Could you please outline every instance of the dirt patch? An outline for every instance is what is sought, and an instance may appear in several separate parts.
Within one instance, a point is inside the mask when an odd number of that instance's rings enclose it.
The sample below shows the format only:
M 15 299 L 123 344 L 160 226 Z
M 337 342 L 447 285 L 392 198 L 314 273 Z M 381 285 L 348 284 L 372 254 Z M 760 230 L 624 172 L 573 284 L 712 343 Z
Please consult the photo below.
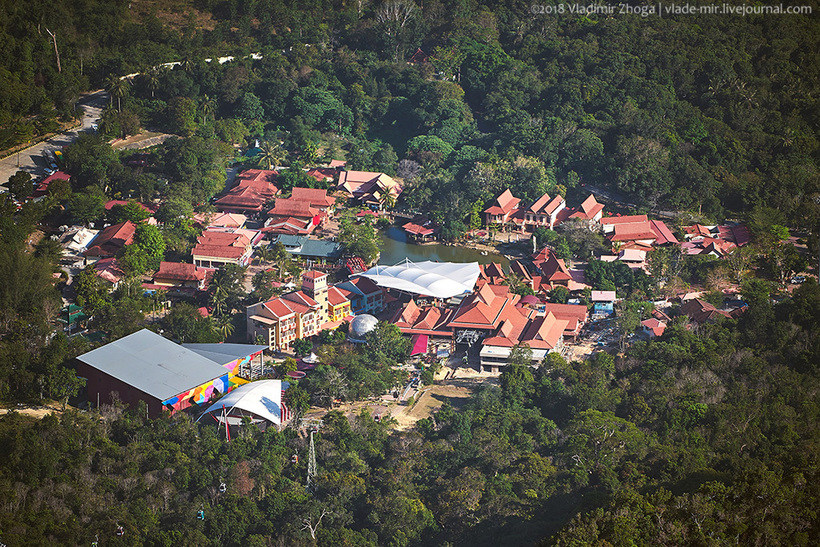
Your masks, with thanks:
M 406 429 L 413 426 L 418 420 L 430 417 L 447 401 L 455 408 L 460 409 L 480 386 L 488 384 L 498 384 L 498 374 L 480 373 L 472 369 L 460 368 L 454 370 L 449 378 L 433 385 L 424 388 L 416 397 L 415 405 L 411 407 L 395 405 L 392 410 L 392 415 L 398 423 L 397 429 Z
M 34 418 L 41 419 L 47 415 L 53 413 L 60 414 L 62 413 L 61 406 L 53 403 L 42 406 L 19 405 L 15 407 L 7 408 L 0 408 L 0 415 L 4 415 L 10 412 L 15 411 L 21 414 Z

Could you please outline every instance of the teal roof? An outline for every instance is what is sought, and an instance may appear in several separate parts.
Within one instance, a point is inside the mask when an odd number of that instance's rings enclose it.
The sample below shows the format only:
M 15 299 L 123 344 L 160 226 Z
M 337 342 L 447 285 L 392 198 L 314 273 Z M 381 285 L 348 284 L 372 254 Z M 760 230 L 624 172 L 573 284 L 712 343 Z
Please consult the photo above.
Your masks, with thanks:
M 333 259 L 338 258 L 341 254 L 341 245 L 337 242 L 313 239 L 311 239 L 306 236 L 298 236 L 285 234 L 281 234 L 275 241 L 283 244 L 288 252 L 294 255 L 301 256 L 317 257 Z

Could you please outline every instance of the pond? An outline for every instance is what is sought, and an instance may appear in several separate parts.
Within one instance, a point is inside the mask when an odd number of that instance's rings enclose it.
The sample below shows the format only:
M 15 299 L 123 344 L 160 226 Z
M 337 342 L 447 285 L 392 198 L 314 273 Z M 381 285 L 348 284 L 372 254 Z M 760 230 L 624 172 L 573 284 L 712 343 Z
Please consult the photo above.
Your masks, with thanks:
M 483 264 L 487 264 L 492 262 L 501 263 L 506 270 L 509 265 L 509 260 L 502 255 L 495 253 L 490 253 L 483 255 L 478 250 L 462 246 L 443 245 L 438 243 L 421 245 L 408 242 L 405 232 L 399 226 L 393 226 L 379 233 L 381 254 L 378 264 L 385 265 L 393 265 L 407 258 L 414 262 L 427 261 L 454 262 L 458 263 L 469 262 L 477 262 Z

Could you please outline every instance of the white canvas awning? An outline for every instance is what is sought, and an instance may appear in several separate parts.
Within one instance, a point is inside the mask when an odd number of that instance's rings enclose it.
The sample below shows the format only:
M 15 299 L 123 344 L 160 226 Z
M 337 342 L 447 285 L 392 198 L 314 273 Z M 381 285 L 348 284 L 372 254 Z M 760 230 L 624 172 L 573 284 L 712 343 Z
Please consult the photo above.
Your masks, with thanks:
M 448 298 L 472 292 L 480 272 L 478 262 L 466 263 L 456 263 L 427 261 L 416 263 L 406 260 L 393 266 L 376 265 L 360 275 L 369 279 L 381 287 L 395 289 L 414 294 L 439 298 Z
M 222 423 L 223 417 L 223 411 L 228 420 L 229 424 L 234 425 L 241 422 L 242 416 L 248 416 L 254 423 L 262 419 L 281 426 L 283 417 L 282 396 L 283 384 L 281 380 L 261 380 L 239 386 L 223 397 L 206 410 L 199 419 L 211 414 Z

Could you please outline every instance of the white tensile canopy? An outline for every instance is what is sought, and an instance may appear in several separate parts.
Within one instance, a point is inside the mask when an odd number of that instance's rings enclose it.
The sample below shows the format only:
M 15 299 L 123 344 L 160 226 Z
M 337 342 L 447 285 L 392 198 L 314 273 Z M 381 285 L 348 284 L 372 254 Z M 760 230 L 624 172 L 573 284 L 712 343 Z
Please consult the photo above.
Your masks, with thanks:
M 200 416 L 199 420 L 210 414 L 222 424 L 227 420 L 228 424 L 232 426 L 241 424 L 245 416 L 255 423 L 266 420 L 278 426 L 282 424 L 283 409 L 281 400 L 283 386 L 281 380 L 261 380 L 239 386 L 220 399 L 210 407 Z
M 449 298 L 467 293 L 472 292 L 480 273 L 478 262 L 466 263 L 456 263 L 427 261 L 416 263 L 406 260 L 393 266 L 376 265 L 360 275 L 369 279 L 381 287 L 395 289 L 414 294 L 439 298 Z

